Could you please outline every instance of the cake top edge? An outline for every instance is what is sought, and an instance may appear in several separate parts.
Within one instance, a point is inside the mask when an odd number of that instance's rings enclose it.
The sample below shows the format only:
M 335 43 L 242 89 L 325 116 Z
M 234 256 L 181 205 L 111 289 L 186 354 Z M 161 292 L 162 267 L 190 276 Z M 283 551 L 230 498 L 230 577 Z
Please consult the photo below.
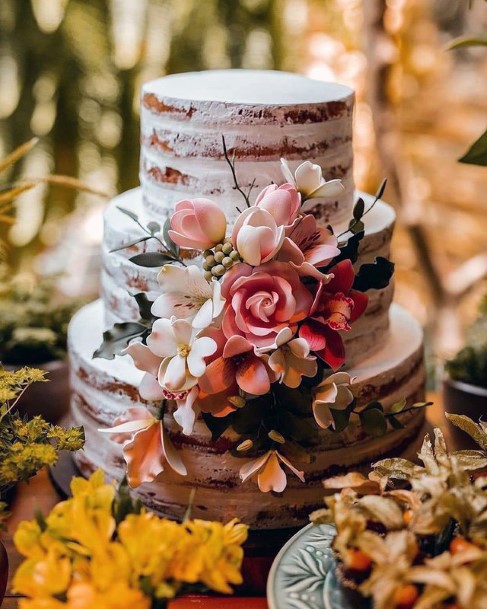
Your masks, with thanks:
M 230 69 L 228 70 L 213 70 L 175 74 L 159 78 L 144 84 L 142 88 L 142 95 L 152 94 L 159 98 L 187 101 L 247 105 L 290 106 L 313 104 L 322 104 L 346 101 L 354 96 L 354 90 L 342 84 L 314 80 L 302 75 L 288 72 L 269 70 L 254 70 Z

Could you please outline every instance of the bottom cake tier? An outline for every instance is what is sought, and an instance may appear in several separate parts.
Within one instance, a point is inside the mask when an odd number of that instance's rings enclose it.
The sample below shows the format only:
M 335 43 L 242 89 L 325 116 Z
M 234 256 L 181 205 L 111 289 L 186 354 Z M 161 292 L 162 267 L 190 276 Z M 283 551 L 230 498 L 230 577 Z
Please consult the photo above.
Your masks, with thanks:
M 230 430 L 214 443 L 203 420 L 197 420 L 193 435 L 184 436 L 171 415 L 166 415 L 165 425 L 187 468 L 189 475 L 182 477 L 168 468 L 153 482 L 138 487 L 135 492 L 149 508 L 171 518 L 182 518 L 187 508 L 192 490 L 196 490 L 192 511 L 194 517 L 224 520 L 238 517 L 255 529 L 274 529 L 300 526 L 308 522 L 309 512 L 321 506 L 323 493 L 321 480 L 327 476 L 362 466 L 366 467 L 379 458 L 411 449 L 424 422 L 424 409 L 414 409 L 402 415 L 403 429 L 395 430 L 379 438 L 367 437 L 357 420 L 341 433 L 321 429 L 309 449 L 314 461 L 300 466 L 305 472 L 306 484 L 289 475 L 287 488 L 282 494 L 262 493 L 253 481 L 241 482 L 239 472 L 245 460 L 232 455 L 230 448 L 237 438 Z M 92 355 L 102 339 L 104 313 L 102 301 L 97 301 L 85 307 L 74 317 L 69 330 L 72 395 L 72 417 L 75 423 L 85 427 L 87 445 L 75 457 L 78 468 L 86 476 L 99 467 L 105 471 L 107 479 L 122 479 L 126 470 L 121 448 L 108 434 L 102 434 L 97 430 L 111 425 L 127 408 L 144 404 L 137 391 L 142 375 L 133 365 L 129 356 L 117 357 L 113 360 L 93 359 Z M 424 399 L 423 337 L 421 328 L 411 316 L 397 305 L 392 305 L 389 336 L 382 346 L 350 371 L 359 403 L 380 399 L 386 409 L 403 397 L 411 402 Z

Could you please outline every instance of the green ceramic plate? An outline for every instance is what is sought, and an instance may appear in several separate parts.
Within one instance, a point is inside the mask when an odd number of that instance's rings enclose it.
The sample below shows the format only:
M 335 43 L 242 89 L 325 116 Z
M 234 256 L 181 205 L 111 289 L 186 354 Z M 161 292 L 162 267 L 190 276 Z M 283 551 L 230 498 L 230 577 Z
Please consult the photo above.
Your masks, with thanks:
M 272 566 L 269 576 L 267 590 L 269 609 L 352 609 L 343 593 L 335 575 L 336 564 L 330 545 L 335 533 L 334 527 L 330 525 L 309 525 L 292 537 L 278 554 Z

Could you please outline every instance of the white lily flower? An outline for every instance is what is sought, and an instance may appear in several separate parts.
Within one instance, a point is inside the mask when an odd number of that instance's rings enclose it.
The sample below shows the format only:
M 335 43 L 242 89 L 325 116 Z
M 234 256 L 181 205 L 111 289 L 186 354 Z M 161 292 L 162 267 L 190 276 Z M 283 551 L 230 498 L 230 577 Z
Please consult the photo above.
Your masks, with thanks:
M 171 319 L 159 319 L 154 322 L 151 333 L 147 340 L 147 345 L 153 353 L 163 359 L 158 371 L 158 381 L 161 386 L 171 392 L 187 391 L 196 385 L 199 377 L 203 375 L 206 369 L 205 358 L 213 354 L 217 348 L 217 344 L 212 338 L 199 336 L 193 329 L 190 322 L 173 316 Z
M 215 279 L 210 283 L 205 279 L 203 271 L 194 265 L 187 267 L 179 267 L 175 265 L 170 264 L 163 266 L 158 276 L 158 281 L 163 293 L 153 303 L 151 311 L 158 318 L 169 318 L 175 316 L 180 319 L 185 319 L 192 322 L 193 328 L 203 329 L 209 326 L 221 313 L 225 303 L 225 299 L 221 297 L 221 289 L 220 282 Z
M 291 388 L 297 388 L 301 383 L 302 376 L 311 377 L 315 376 L 317 369 L 316 357 L 309 355 L 310 351 L 309 345 L 305 339 L 300 338 L 296 338 L 276 349 L 270 356 L 268 362 L 270 368 L 277 373 L 279 382 Z
M 285 473 L 281 466 L 281 463 L 288 467 L 302 482 L 305 482 L 303 471 L 298 470 L 285 457 L 275 450 L 270 450 L 260 457 L 243 465 L 240 470 L 240 476 L 242 483 L 257 474 L 257 481 L 259 488 L 262 492 L 266 492 L 273 491 L 279 493 L 283 492 L 287 485 L 287 478 Z
M 353 401 L 354 397 L 349 387 L 355 379 L 345 372 L 337 372 L 324 379 L 314 390 L 313 414 L 318 425 L 322 428 L 334 427 L 334 420 L 330 408 L 337 410 L 343 410 Z
M 289 166 L 288 162 L 283 158 L 281 158 L 281 169 L 286 181 L 293 185 L 297 191 L 301 193 L 304 199 L 319 198 L 330 198 L 335 197 L 343 192 L 344 188 L 341 179 L 334 179 L 326 182 L 322 174 L 322 169 L 319 165 L 306 161 L 300 164 L 293 173 Z

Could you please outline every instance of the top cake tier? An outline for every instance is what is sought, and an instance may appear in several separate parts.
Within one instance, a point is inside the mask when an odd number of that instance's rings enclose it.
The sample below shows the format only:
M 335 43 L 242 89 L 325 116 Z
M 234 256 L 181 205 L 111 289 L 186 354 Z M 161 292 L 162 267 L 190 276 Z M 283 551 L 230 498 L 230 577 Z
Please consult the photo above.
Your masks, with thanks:
M 231 224 L 238 213 L 236 208 L 242 205 L 242 196 L 235 189 L 232 174 L 224 156 L 222 135 L 230 157 L 234 154 L 237 177 L 241 187 L 247 191 L 254 182 L 251 201 L 261 189 L 273 182 L 280 184 L 284 182 L 279 159 L 284 156 L 293 170 L 306 159 L 321 166 L 325 179 L 342 178 L 345 189 L 339 197 L 310 201 L 307 211 L 312 210 L 322 224 L 338 222 L 351 214 L 354 186 L 353 182 L 352 121 L 354 94 L 350 88 L 333 83 L 327 83 L 284 72 L 241 70 L 221 70 L 172 75 L 145 84 L 142 89 L 141 112 L 141 158 L 140 173 L 145 209 L 149 217 L 163 220 L 174 207 L 175 203 L 183 198 L 208 197 L 220 204 Z

